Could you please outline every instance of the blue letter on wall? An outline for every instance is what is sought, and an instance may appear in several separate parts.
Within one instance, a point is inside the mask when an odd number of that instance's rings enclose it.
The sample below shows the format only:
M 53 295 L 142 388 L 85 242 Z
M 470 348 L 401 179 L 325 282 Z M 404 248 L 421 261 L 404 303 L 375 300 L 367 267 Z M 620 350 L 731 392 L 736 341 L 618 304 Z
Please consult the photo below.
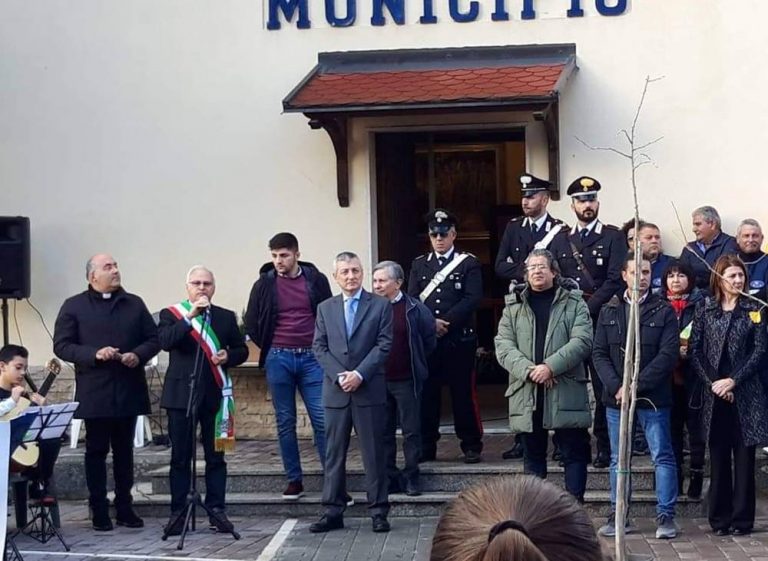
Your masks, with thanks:
M 536 13 L 533 4 L 533 0 L 524 0 L 523 7 L 521 14 L 521 19 L 528 20 L 535 19 Z
M 297 28 L 302 29 L 307 29 L 311 27 L 308 12 L 308 0 L 269 0 L 269 19 L 267 25 L 267 29 L 272 30 L 276 30 L 281 28 L 280 18 L 277 12 L 281 11 L 285 17 L 286 21 L 290 22 L 297 9 L 299 13 L 297 21 Z
M 567 12 L 567 17 L 584 17 L 584 12 L 581 6 L 581 0 L 571 0 L 571 8 Z
M 405 21 L 404 14 L 404 0 L 373 0 L 373 15 L 371 19 L 371 24 L 377 26 L 381 26 L 385 25 L 386 21 L 383 14 L 383 8 L 386 6 L 395 23 L 399 25 L 403 25 Z
M 623 14 L 626 10 L 627 6 L 627 0 L 616 0 L 615 5 L 616 6 L 610 7 L 606 5 L 606 0 L 596 0 L 596 6 L 597 10 L 601 15 L 606 16 L 615 16 Z
M 460 0 L 449 0 L 449 10 L 451 18 L 455 21 L 460 23 L 467 22 L 471 22 L 477 19 L 479 12 L 479 3 L 475 0 L 471 0 L 469 11 L 465 13 L 460 12 L 458 4 Z
M 423 0 L 423 14 L 419 20 L 420 24 L 433 24 L 438 22 L 437 18 L 434 14 L 433 0 Z
M 326 20 L 332 27 L 347 27 L 352 25 L 356 19 L 356 0 L 346 0 L 346 17 L 342 18 L 337 18 L 336 13 L 335 0 L 325 0 L 325 6 Z
M 491 17 L 492 21 L 509 21 L 509 14 L 506 8 L 506 0 L 495 0 L 495 9 Z

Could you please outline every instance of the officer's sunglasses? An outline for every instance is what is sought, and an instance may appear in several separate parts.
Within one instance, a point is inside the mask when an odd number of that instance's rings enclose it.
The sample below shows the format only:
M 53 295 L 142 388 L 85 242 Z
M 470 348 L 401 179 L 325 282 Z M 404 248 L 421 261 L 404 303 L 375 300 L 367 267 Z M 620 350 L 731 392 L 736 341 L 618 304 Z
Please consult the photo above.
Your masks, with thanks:
M 447 238 L 449 234 L 450 233 L 430 232 L 429 235 L 432 238 Z

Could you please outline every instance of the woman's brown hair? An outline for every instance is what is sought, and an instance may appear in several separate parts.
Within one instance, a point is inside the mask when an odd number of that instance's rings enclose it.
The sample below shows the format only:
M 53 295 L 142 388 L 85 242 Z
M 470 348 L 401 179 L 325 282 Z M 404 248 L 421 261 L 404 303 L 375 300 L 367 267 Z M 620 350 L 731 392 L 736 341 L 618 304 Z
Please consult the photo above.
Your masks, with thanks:
M 722 276 L 728 267 L 738 267 L 743 271 L 745 278 L 744 287 L 748 286 L 748 273 L 745 265 L 741 259 L 735 254 L 722 255 L 715 263 L 714 270 L 710 277 L 710 290 L 715 300 L 720 303 L 723 297 L 723 290 L 722 286 L 725 281 Z
M 448 507 L 440 519 L 433 540 L 430 561 L 602 561 L 605 557 L 589 516 L 576 499 L 562 489 L 544 480 L 532 476 L 501 477 L 475 486 L 462 492 Z

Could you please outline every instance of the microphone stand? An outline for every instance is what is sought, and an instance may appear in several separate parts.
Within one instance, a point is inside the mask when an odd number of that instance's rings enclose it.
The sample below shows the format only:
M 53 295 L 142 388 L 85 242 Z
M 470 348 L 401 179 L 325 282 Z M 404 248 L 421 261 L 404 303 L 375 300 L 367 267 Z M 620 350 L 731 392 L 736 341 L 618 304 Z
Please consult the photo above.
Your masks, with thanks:
M 197 488 L 197 414 L 199 406 L 197 392 L 201 375 L 205 365 L 205 358 L 202 339 L 197 348 L 193 368 L 190 374 L 189 381 L 190 389 L 186 412 L 188 432 L 191 442 L 191 448 L 192 453 L 190 469 L 191 473 L 190 484 L 185 506 L 163 531 L 162 541 L 168 540 L 169 533 L 181 519 L 184 519 L 184 525 L 181 532 L 177 549 L 182 551 L 186 535 L 191 526 L 192 531 L 196 531 L 196 506 L 200 507 L 208 514 L 209 518 L 219 522 L 223 522 L 217 513 L 204 504 L 200 493 Z M 209 306 L 205 313 L 202 324 L 202 334 L 206 333 L 206 328 L 210 326 L 211 311 Z M 239 540 L 241 535 L 232 528 L 229 532 L 235 540 Z

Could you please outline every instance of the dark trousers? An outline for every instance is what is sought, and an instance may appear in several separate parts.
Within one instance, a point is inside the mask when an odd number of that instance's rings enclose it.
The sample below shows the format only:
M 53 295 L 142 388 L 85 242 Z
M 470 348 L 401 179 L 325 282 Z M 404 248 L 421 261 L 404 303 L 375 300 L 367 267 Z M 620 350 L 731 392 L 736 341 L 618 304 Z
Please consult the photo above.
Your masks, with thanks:
M 590 376 L 595 399 L 595 407 L 593 423 L 593 435 L 596 441 L 598 454 L 610 457 L 610 443 L 607 424 L 605 406 L 602 400 L 604 386 L 597 373 L 591 361 L 590 359 L 585 363 Z
M 133 453 L 133 443 L 137 417 L 114 417 L 85 419 L 86 434 L 85 443 L 85 464 L 86 480 L 89 493 L 89 503 L 93 510 L 108 508 L 106 459 L 111 447 L 113 460 L 113 471 L 115 486 L 114 506 L 119 510 L 131 507 L 132 502 L 131 489 L 134 482 Z
M 192 455 L 195 451 L 195 442 L 193 442 L 193 433 L 198 433 L 191 426 L 185 410 L 168 409 L 168 431 L 172 446 L 170 471 L 171 505 L 172 513 L 184 508 L 190 485 Z M 216 412 L 200 408 L 197 413 L 205 459 L 205 481 L 206 487 L 205 506 L 224 509 L 227 471 L 224 452 L 215 452 L 215 420 Z
M 684 385 L 673 385 L 673 400 L 671 424 L 672 434 L 672 442 L 679 473 L 682 473 L 684 462 L 683 454 L 684 442 L 684 428 L 687 427 L 690 452 L 690 470 L 703 470 L 705 461 L 705 446 L 701 416 L 701 408 L 695 409 L 690 406 L 690 396 Z
M 483 428 L 477 404 L 474 367 L 476 346 L 476 338 L 464 341 L 455 338 L 448 339 L 444 337 L 438 340 L 437 348 L 428 358 L 429 374 L 422 392 L 421 407 L 422 451 L 423 455 L 433 455 L 436 449 L 436 444 L 440 437 L 439 430 L 441 402 L 441 390 L 444 383 L 450 390 L 455 430 L 460 442 L 462 451 L 482 452 L 482 442 Z
M 389 510 L 388 493 L 388 483 L 384 447 L 382 443 L 386 421 L 386 405 L 361 407 L 351 404 L 343 408 L 335 408 L 325 407 L 326 455 L 322 502 L 327 516 L 335 518 L 343 515 L 346 505 L 346 461 L 352 428 L 355 428 L 364 468 L 369 514 L 373 516 L 380 514 L 386 516 Z
M 736 406 L 716 397 L 714 403 L 709 437 L 710 457 L 709 518 L 709 523 L 714 530 L 732 527 L 744 530 L 751 530 L 754 524 L 756 501 L 755 468 L 755 446 L 744 446 Z
M 565 484 L 566 490 L 583 503 L 587 477 L 587 465 L 590 453 L 589 434 L 587 430 L 578 428 L 568 429 L 563 428 L 554 430 L 555 435 L 565 466 Z M 542 392 L 539 388 L 537 392 L 537 407 L 533 414 L 533 433 L 522 433 L 522 441 L 524 452 L 524 469 L 526 474 L 536 475 L 544 480 L 547 476 L 547 458 L 548 436 L 549 431 L 543 428 L 543 405 Z
M 419 473 L 419 462 L 421 450 L 420 407 L 420 396 L 416 395 L 413 380 L 387 381 L 387 420 L 384 438 L 387 474 L 390 482 L 399 482 L 401 474 L 397 467 L 396 429 L 399 423 L 403 437 L 403 452 L 405 463 L 402 474 L 408 481 L 417 481 Z

